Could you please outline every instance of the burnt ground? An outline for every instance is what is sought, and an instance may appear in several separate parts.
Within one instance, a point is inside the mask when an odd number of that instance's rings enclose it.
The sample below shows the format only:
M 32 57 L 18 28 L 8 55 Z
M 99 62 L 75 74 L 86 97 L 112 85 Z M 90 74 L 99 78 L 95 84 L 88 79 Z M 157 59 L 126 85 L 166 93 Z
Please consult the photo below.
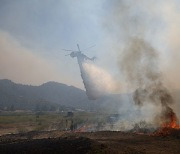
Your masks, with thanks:
M 121 153 L 130 154 L 140 154 L 149 153 L 154 154 L 158 153 L 163 154 L 180 154 L 180 132 L 178 129 L 177 131 L 173 131 L 170 135 L 166 136 L 158 136 L 139 134 L 120 132 L 102 131 L 104 132 L 73 132 L 51 131 L 37 132 L 37 131 L 25 133 L 4 135 L 0 137 L 0 154 L 7 153 L 14 153 L 12 154 L 21 153 L 31 153 L 35 154 L 46 153 L 53 153 L 72 154 L 76 153 L 80 154 L 83 153 L 93 154 L 98 153 L 98 154 L 102 153 L 111 154 Z

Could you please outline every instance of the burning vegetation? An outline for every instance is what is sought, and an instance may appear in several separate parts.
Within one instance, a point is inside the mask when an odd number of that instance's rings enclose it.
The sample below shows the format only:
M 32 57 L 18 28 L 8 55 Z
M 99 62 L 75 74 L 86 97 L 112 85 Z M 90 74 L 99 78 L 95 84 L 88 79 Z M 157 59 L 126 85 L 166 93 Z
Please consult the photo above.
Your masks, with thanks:
M 176 115 L 173 110 L 169 107 L 168 106 L 168 111 L 166 113 L 164 118 L 165 118 L 163 123 L 161 125 L 162 128 L 169 128 L 180 129 L 180 127 L 179 122 Z
M 156 131 L 155 131 L 153 135 L 158 136 L 165 136 L 170 135 L 175 132 L 180 130 L 180 127 L 179 122 L 176 115 L 173 110 L 169 107 L 168 108 L 168 109 L 164 115 L 163 119 L 164 119 L 160 126 L 160 128 Z

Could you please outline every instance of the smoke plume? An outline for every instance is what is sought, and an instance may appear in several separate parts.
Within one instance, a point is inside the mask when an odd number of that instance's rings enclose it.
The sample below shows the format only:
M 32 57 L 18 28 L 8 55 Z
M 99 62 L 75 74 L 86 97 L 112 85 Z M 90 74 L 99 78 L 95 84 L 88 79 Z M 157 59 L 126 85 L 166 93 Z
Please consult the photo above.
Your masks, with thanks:
M 152 39 L 155 31 L 153 24 L 162 19 L 156 17 L 156 12 L 151 2 L 137 1 L 128 1 L 122 0 L 112 2 L 112 14 L 110 20 L 106 25 L 109 30 L 116 32 L 116 37 L 121 43 L 121 48 L 117 44 L 117 49 L 119 56 L 118 63 L 120 72 L 122 72 L 126 79 L 129 84 L 135 89 L 133 95 L 133 99 L 134 103 L 140 107 L 149 104 L 153 104 L 161 108 L 161 110 L 153 116 L 157 118 L 155 121 L 159 123 L 158 124 L 166 122 L 171 122 L 171 115 L 176 116 L 173 110 L 170 106 L 174 103 L 174 101 L 169 91 L 165 86 L 164 82 L 163 75 L 160 70 L 160 63 L 159 56 L 160 52 L 154 47 Z
M 158 114 L 157 112 L 156 119 L 158 116 L 158 120 L 163 123 L 166 122 L 170 122 L 172 117 L 167 115 L 173 114 L 176 116 L 174 112 L 170 107 L 174 102 L 172 97 L 170 93 L 166 87 L 164 86 L 162 74 L 160 72 L 158 66 L 158 53 L 149 43 L 142 39 L 137 38 L 133 38 L 129 39 L 129 40 L 129 44 L 127 44 L 127 46 L 124 50 L 124 54 L 119 62 L 120 69 L 123 71 L 126 78 L 135 88 L 136 89 L 134 93 L 133 94 L 133 99 L 135 104 L 139 106 L 142 106 L 146 104 L 151 103 L 153 104 L 161 107 L 161 112 L 160 110 Z

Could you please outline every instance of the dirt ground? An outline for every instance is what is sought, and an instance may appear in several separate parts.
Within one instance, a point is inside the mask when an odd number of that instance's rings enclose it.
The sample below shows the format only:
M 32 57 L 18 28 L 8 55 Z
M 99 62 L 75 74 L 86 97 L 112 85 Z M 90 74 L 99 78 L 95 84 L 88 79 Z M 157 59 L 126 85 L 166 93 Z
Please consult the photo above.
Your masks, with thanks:
M 0 154 L 7 153 L 14 153 L 12 154 L 21 153 L 52 153 L 73 154 L 75 153 L 82 154 L 86 153 L 91 154 L 101 153 L 110 154 L 146 154 L 144 153 L 151 154 L 180 154 L 180 130 L 177 131 L 173 131 L 170 135 L 166 136 L 157 136 L 138 134 L 123 132 L 113 132 L 109 131 L 97 132 L 77 132 L 55 131 L 44 131 L 39 132 L 35 131 L 26 133 L 14 134 L 4 135 L 0 137 Z

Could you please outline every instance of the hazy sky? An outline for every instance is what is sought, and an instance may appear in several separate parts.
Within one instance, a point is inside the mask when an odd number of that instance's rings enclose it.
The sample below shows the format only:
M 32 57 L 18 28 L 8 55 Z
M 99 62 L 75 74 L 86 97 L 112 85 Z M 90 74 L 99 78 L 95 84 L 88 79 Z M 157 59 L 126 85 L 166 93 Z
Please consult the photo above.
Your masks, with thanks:
M 121 22 L 127 21 L 125 16 L 120 20 L 120 24 L 113 24 L 114 20 L 110 19 L 118 16 L 120 12 L 113 12 L 116 7 L 123 9 L 130 7 L 131 14 L 137 16 L 141 26 L 144 22 L 147 30 L 145 38 L 148 40 L 159 50 L 163 72 L 171 85 L 176 88 L 180 88 L 180 84 L 179 80 L 180 76 L 179 66 L 180 62 L 180 4 L 179 0 L 127 0 L 125 1 L 121 0 L 126 7 L 115 5 L 117 0 L 107 1 L 109 0 L 29 0 L 0 0 L 0 79 L 7 78 L 19 83 L 38 85 L 51 80 L 83 88 L 82 80 L 80 76 L 78 65 L 75 59 L 63 56 L 69 53 L 61 50 L 64 48 L 77 50 L 76 44 L 79 43 L 81 50 L 95 44 L 97 45 L 84 53 L 88 56 L 97 56 L 96 64 L 104 69 L 117 79 L 124 84 L 124 80 L 121 73 L 118 68 L 116 63 L 124 40 L 124 30 Z

